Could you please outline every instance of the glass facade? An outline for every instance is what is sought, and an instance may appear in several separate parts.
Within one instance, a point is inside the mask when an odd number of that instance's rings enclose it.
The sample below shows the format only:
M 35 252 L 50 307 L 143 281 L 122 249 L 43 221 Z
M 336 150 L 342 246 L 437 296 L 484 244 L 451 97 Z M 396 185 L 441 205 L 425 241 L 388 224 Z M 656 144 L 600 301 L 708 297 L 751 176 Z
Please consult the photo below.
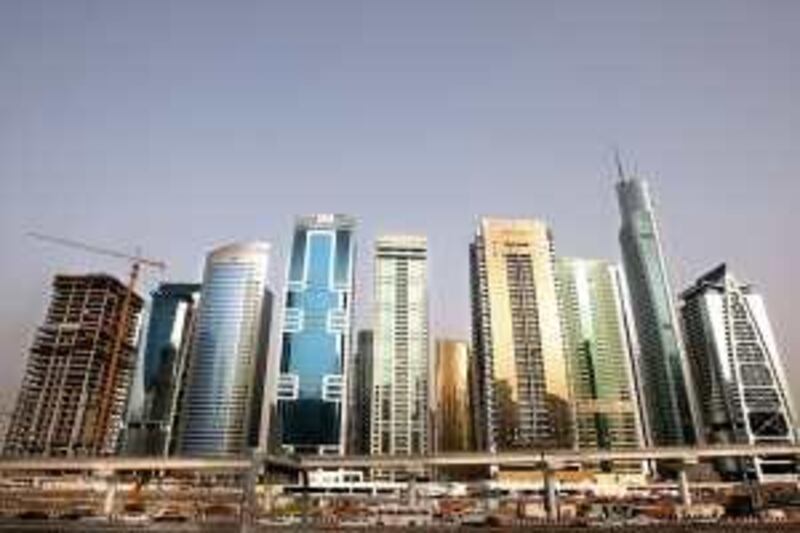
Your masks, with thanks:
M 370 448 L 370 409 L 372 393 L 373 353 L 373 342 L 374 336 L 372 330 L 359 330 L 357 337 L 357 349 L 354 353 L 354 358 L 351 367 L 349 386 L 350 403 L 349 430 L 349 440 L 348 453 L 359 455 L 369 454 Z
M 444 452 L 472 451 L 473 431 L 471 401 L 470 351 L 467 342 L 452 340 L 439 340 L 436 344 L 436 357 L 434 375 L 434 429 L 437 453 Z
M 144 353 L 144 401 L 142 418 L 129 425 L 129 451 L 140 454 L 153 455 L 166 455 L 174 450 L 174 442 L 183 395 L 191 336 L 201 288 L 199 284 L 163 283 L 151 294 L 152 302 Z
M 491 451 L 496 451 L 544 446 L 571 447 L 573 443 L 570 390 L 564 353 L 556 287 L 553 243 L 549 228 L 541 221 L 520 219 L 482 219 L 475 239 L 470 249 L 473 328 L 473 345 L 476 355 L 477 404 L 475 408 L 476 424 L 479 429 L 478 446 Z
M 632 356 L 618 271 L 617 267 L 605 261 L 568 258 L 560 258 L 557 262 L 558 281 L 565 345 L 569 363 L 578 445 L 580 449 L 635 449 L 643 444 L 632 364 Z M 641 472 L 642 465 L 634 463 L 626 465 L 614 465 L 614 470 L 628 469 Z
M 287 450 L 308 453 L 344 453 L 347 422 L 342 406 L 346 404 L 346 377 L 351 338 L 353 279 L 355 255 L 354 236 L 355 220 L 343 215 L 313 215 L 299 218 L 296 225 L 289 266 L 280 362 L 280 374 L 277 393 L 281 445 Z
M 179 440 L 181 453 L 188 455 L 239 455 L 258 445 L 266 363 L 271 299 L 266 286 L 269 248 L 267 243 L 247 243 L 230 245 L 211 252 L 207 259 L 195 332 Z
M 677 445 L 694 442 L 696 438 L 695 429 L 697 422 L 696 404 L 690 384 L 688 365 L 679 328 L 655 217 L 647 186 L 644 181 L 620 176 L 617 191 L 622 219 L 620 241 L 624 266 L 631 296 L 634 320 L 640 352 L 638 369 L 641 373 L 649 441 L 655 445 Z

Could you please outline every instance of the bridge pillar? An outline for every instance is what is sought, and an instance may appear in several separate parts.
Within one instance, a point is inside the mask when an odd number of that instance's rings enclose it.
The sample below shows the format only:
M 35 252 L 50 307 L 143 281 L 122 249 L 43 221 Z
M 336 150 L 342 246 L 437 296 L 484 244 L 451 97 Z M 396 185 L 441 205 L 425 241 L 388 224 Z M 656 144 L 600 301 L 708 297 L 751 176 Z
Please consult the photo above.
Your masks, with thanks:
M 263 491 L 262 496 L 258 503 L 259 507 L 269 513 L 273 512 L 273 493 L 272 491 L 273 481 L 268 471 L 263 474 Z
M 554 470 L 548 466 L 544 470 L 544 487 L 545 505 L 548 521 L 553 522 L 557 521 L 559 517 L 558 508 L 558 497 L 556 484 L 557 482 Z
M 117 486 L 117 478 L 114 472 L 107 472 L 102 474 L 104 481 L 105 487 L 103 509 L 103 515 L 109 520 L 113 520 L 115 513 L 115 509 Z
M 240 533 L 249 533 L 252 529 L 257 512 L 258 504 L 256 492 L 256 488 L 261 464 L 254 454 L 251 467 L 244 473 L 243 486 L 243 491 L 240 510 Z
M 764 501 L 760 478 L 760 468 L 757 464 L 757 459 L 754 459 L 755 469 L 754 478 L 751 478 L 745 471 L 743 483 L 748 495 L 749 495 L 751 508 L 754 511 L 760 511 L 763 507 Z
M 681 504 L 687 507 L 692 505 L 692 499 L 690 487 L 687 472 L 686 465 L 682 464 L 678 473 L 678 485 Z
M 309 472 L 305 469 L 300 469 L 300 478 L 302 489 L 302 525 L 307 529 L 310 525 L 309 514 L 310 506 L 309 483 Z
M 408 503 L 410 507 L 416 506 L 417 502 L 417 493 L 416 476 L 414 473 L 410 473 L 407 483 L 407 491 Z

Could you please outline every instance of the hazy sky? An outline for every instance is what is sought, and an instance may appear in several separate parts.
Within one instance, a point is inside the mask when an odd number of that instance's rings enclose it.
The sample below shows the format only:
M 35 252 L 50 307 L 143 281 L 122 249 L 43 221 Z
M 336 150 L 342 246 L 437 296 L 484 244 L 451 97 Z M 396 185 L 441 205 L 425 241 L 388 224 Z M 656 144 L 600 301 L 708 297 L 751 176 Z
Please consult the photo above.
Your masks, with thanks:
M 347 212 L 359 217 L 359 322 L 367 323 L 371 284 L 369 255 L 375 234 L 393 231 L 426 233 L 430 238 L 433 334 L 465 337 L 469 330 L 467 246 L 479 214 L 541 217 L 553 224 L 557 254 L 618 259 L 618 218 L 611 175 L 611 147 L 618 143 L 630 163 L 652 183 L 676 289 L 723 260 L 763 291 L 797 392 L 800 397 L 800 328 L 796 322 L 800 288 L 797 277 L 800 184 L 800 1 L 747 1 L 411 1 L 224 2 L 0 0 L 0 362 L 0 389 L 16 389 L 35 326 L 43 320 L 51 276 L 60 271 L 103 270 L 124 275 L 127 265 L 27 240 L 25 231 L 38 230 L 128 250 L 140 245 L 146 254 L 169 262 L 168 279 L 197 280 L 206 250 L 238 238 L 269 240 L 276 251 L 271 269 L 273 284 L 280 287 L 294 214 L 312 212 Z

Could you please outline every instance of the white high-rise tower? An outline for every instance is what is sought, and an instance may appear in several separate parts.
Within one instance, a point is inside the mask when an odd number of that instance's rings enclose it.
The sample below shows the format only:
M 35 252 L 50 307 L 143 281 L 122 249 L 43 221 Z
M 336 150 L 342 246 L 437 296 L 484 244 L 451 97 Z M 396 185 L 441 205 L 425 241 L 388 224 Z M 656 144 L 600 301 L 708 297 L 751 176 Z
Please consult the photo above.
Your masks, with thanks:
M 210 456 L 238 455 L 258 446 L 259 442 L 267 352 L 271 296 L 267 286 L 269 244 L 261 242 L 231 244 L 214 250 L 207 256 L 184 405 L 179 438 L 179 452 L 187 455 Z
M 421 236 L 391 235 L 378 238 L 375 250 L 375 307 L 374 330 L 373 391 L 371 402 L 371 453 L 400 455 L 426 453 L 429 448 L 429 422 L 428 417 L 429 370 L 427 239 Z
M 795 427 L 796 421 L 785 372 L 762 297 L 749 286 L 738 281 L 723 264 L 698 279 L 694 285 L 683 293 L 681 310 L 694 379 L 700 400 L 703 432 L 710 443 L 765 444 L 796 443 Z M 766 459 L 757 457 L 743 466 L 759 479 L 765 476 L 784 474 L 796 480 L 795 457 Z M 741 467 L 729 461 L 721 464 L 724 473 L 737 475 Z

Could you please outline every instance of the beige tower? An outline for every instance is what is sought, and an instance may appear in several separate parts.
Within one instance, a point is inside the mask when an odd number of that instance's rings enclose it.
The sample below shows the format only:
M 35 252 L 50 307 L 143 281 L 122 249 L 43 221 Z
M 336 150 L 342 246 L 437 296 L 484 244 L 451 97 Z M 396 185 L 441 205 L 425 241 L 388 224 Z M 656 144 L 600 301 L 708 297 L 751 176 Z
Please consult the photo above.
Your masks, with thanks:
M 559 316 L 552 235 L 546 224 L 537 220 L 483 218 L 470 251 L 474 349 L 476 353 L 476 380 L 478 389 L 476 411 L 480 446 L 490 451 L 496 451 L 544 446 L 573 447 L 572 418 L 570 414 L 570 391 Z

